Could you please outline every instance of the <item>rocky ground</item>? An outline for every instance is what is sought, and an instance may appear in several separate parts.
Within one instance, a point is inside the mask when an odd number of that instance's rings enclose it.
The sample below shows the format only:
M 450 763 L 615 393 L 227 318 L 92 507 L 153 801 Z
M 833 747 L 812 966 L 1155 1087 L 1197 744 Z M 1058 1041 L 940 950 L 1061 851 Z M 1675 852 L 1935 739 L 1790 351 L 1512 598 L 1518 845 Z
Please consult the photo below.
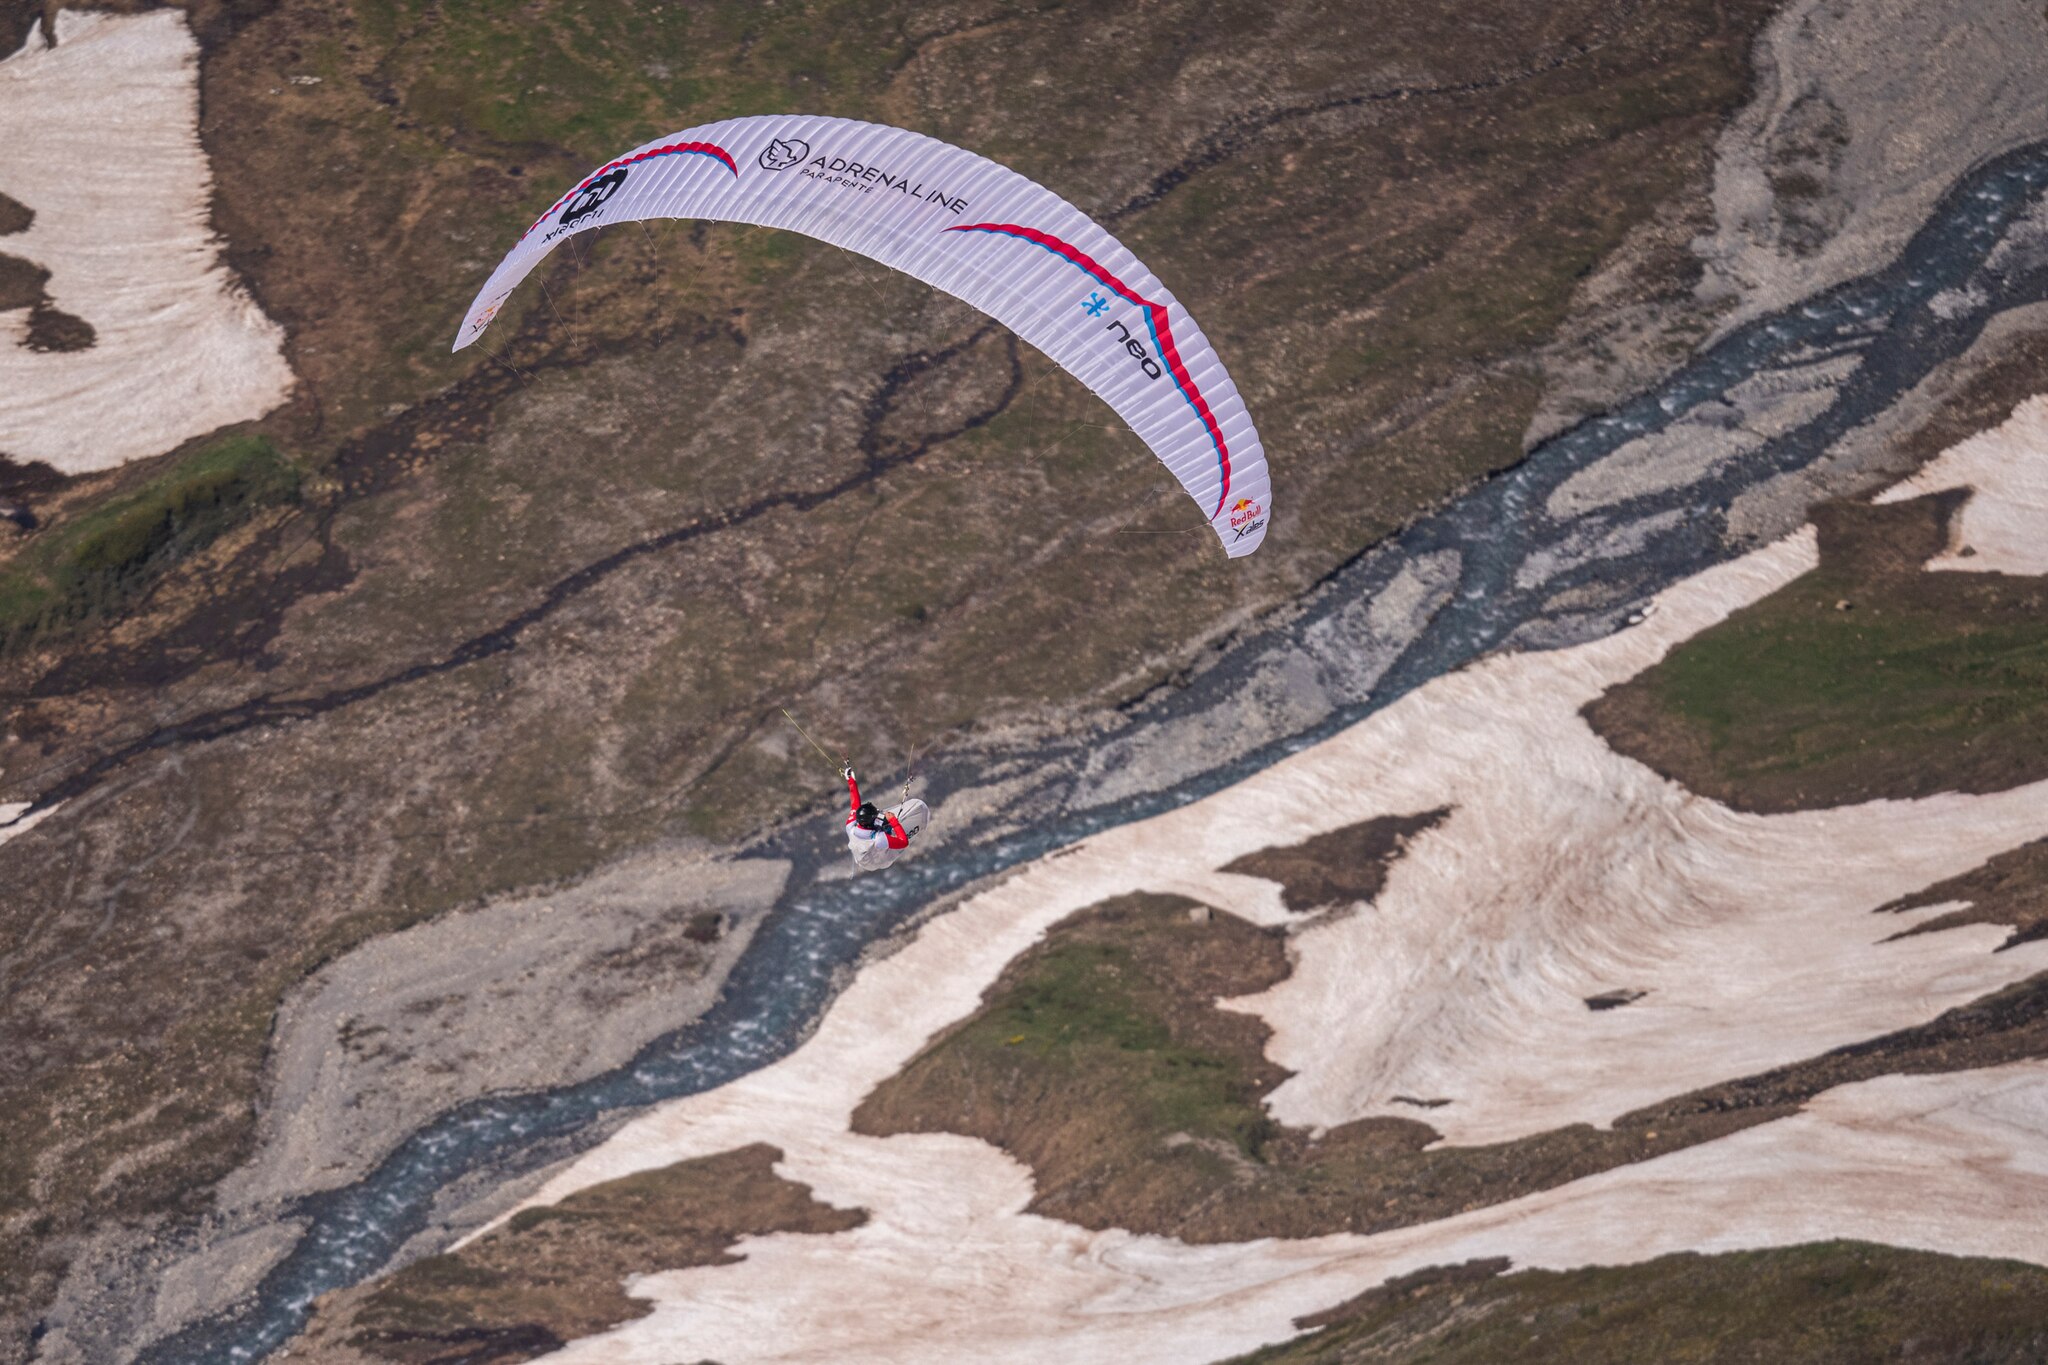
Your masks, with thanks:
M 315 1194 L 354 1182 L 429 1118 L 485 1092 L 553 1088 L 606 1072 L 699 1014 L 807 869 L 729 855 L 814 804 L 824 779 L 776 712 L 787 704 L 875 765 L 967 753 L 981 778 L 952 781 L 946 822 L 996 842 L 1008 796 L 1057 784 L 1076 808 L 1157 793 L 1334 713 L 1341 688 L 1219 663 L 1221 642 L 1325 611 L 1333 572 L 1555 431 L 1682 366 L 1701 344 L 1887 262 L 1978 160 L 2040 138 L 2038 9 L 1987 1 L 1939 35 L 1909 6 L 1645 4 L 1328 12 L 856 7 L 554 8 L 539 22 L 400 4 L 195 7 L 200 124 L 225 262 L 285 335 L 292 397 L 244 431 L 80 478 L 7 450 L 0 570 L 5 1023 L 0 1133 L 6 1337 L 48 1360 L 113 1359 L 237 1300 L 293 1245 Z M 968 310 L 804 240 L 705 228 L 616 233 L 553 265 L 495 356 L 447 358 L 450 321 L 535 200 L 641 136 L 730 113 L 797 107 L 912 123 L 1005 159 L 1103 217 L 1170 280 L 1231 361 L 1295 509 L 1245 571 L 1199 549 L 1146 456 L 1099 428 L 1089 396 Z M 1975 328 L 1805 465 L 1749 470 L 1833 409 L 1875 365 L 1842 350 L 1786 363 L 1556 486 L 1544 506 L 1597 546 L 1636 501 L 1740 473 L 1726 536 L 1750 544 L 1798 526 L 1815 497 L 1859 493 L 1989 425 L 2039 387 L 2039 311 L 1984 287 L 1940 305 Z M 1926 658 L 1992 597 L 2008 618 L 1977 700 L 1916 731 L 1902 700 L 1899 771 L 2031 714 L 2003 703 L 2033 622 L 2023 584 L 1923 584 L 1914 566 L 1827 553 L 1895 523 L 1940 529 L 1932 504 L 1825 512 L 1821 577 L 1746 610 L 1818 630 L 1843 594 L 1916 612 Z M 1655 671 L 1608 698 L 1617 744 L 1739 806 L 1776 812 L 1893 791 L 1875 758 L 1765 789 Z M 1657 1151 L 1704 1140 L 1935 1051 L 1952 1067 L 2028 1056 L 2032 1004 L 2022 995 L 1871 1024 L 1884 1065 L 1773 1083 L 1728 1116 L 1660 1119 Z M 1370 814 L 1336 842 L 1246 846 L 1237 874 L 1355 903 L 1454 812 L 1430 799 Z M 1327 1160 L 1307 1137 L 1261 1133 L 1265 1049 L 1238 1028 L 1216 1079 L 1243 1121 L 1187 1133 L 1161 1166 L 1234 1182 L 1267 1141 L 1301 1147 L 1258 1179 Z M 1452 595 L 1459 562 L 1417 554 L 1369 602 L 1374 648 L 1339 650 L 1367 690 Z M 1158 707 L 1224 678 L 1257 724 L 1194 721 L 1042 764 L 1030 756 Z M 465 1314 L 426 1294 L 354 1319 L 392 1359 L 428 1359 Z M 1553 1155 L 1509 1154 L 1489 1199 L 1543 1188 L 1619 1160 L 1614 1136 L 1567 1135 Z M 1129 1205 L 1188 1237 L 1204 1186 L 1094 1204 L 1053 1181 L 1063 1220 L 1105 1228 Z M 529 1161 L 510 1185 L 479 1169 L 411 1255 L 522 1198 L 547 1171 Z M 1422 1085 L 1361 1149 L 1399 1187 L 1440 1094 Z M 1767 708 L 1770 652 L 1728 655 L 1735 617 L 1664 667 L 1745 676 Z M 1304 1237 L 1385 1221 L 1304 1199 L 1259 1216 Z M 2008 738 L 1956 782 L 1987 793 L 2040 776 Z M 899 1097 L 865 1113 L 891 1130 L 979 1131 Z M 1880 898 L 1972 876 L 2017 886 L 2005 847 Z M 504 1350 L 537 1354 L 600 1324 L 545 1317 Z M 803 1213 L 785 1163 L 748 1171 L 765 1201 Z M 1862 692 L 1774 723 L 1823 738 Z M 1644 988 L 1633 976 L 1580 984 L 1580 1013 L 1645 1018 L 1583 1003 Z M 2026 223 L 2006 235 L 2001 279 L 2032 279 Z M 1418 1219 L 1471 1200 L 1455 1182 L 1412 1205 Z M 438 1304 L 432 1333 L 405 1338 L 404 1302 Z M 1879 54 L 1904 51 L 1911 71 L 1870 78 Z M 1017 1140 L 1060 1144 L 1054 1114 Z M 707 1239 L 786 1225 L 764 1214 Z M 1915 946 L 1947 962 L 1953 933 Z M 639 1268 L 686 1263 L 648 1246 Z

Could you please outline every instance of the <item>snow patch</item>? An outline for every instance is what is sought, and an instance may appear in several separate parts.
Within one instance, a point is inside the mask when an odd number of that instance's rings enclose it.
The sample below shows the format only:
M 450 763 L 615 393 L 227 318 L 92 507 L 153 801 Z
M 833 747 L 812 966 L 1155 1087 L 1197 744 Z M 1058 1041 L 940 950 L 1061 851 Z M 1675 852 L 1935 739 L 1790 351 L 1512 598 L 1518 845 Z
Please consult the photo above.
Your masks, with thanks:
M 48 270 L 47 293 L 54 306 L 89 323 L 97 336 L 89 349 L 42 353 L 26 348 L 27 310 L 0 315 L 0 452 L 77 475 L 152 456 L 226 424 L 256 418 L 281 402 L 293 380 L 282 353 L 283 333 L 234 282 L 218 259 L 219 243 L 208 225 L 211 176 L 198 136 L 197 46 L 178 10 L 124 16 L 66 9 L 57 14 L 54 48 L 36 27 L 22 49 L 0 65 L 0 190 L 35 212 L 29 229 L 0 238 L 0 250 Z
M 31 815 L 27 814 L 32 803 L 26 802 L 0 802 L 0 846 L 30 830 L 61 808 L 61 803 L 38 811 Z
M 1953 445 L 1910 478 L 1880 494 L 1879 503 L 1897 502 L 1948 489 L 1969 488 L 1973 493 L 1951 525 L 1951 549 L 1927 562 L 1928 569 L 2003 573 L 2030 576 L 2048 575 L 2048 394 L 2020 403 L 2006 423 Z
M 1403 1113 L 1393 1095 L 1440 1095 L 1454 1101 L 1427 1116 L 1450 1143 L 1494 1143 L 1577 1122 L 1601 1124 L 1658 1099 L 1756 1072 L 1918 1022 L 2048 966 L 2048 942 L 1994 954 L 2005 932 L 1990 926 L 1884 943 L 1899 927 L 1875 908 L 2048 831 L 2048 783 L 1990 796 L 1945 795 L 1775 816 L 1745 815 L 1692 793 L 1611 750 L 1577 713 L 1717 615 L 1812 566 L 1813 538 L 1804 534 L 1664 594 L 1659 614 L 1632 630 L 1573 650 L 1499 657 L 1429 685 L 1313 753 L 1296 778 L 1331 827 L 1394 812 L 1449 807 L 1449 817 L 1411 842 L 1368 914 L 1321 922 L 1298 935 L 1296 970 L 1268 992 L 1229 1004 L 1264 1018 L 1276 1032 L 1267 1054 L 1296 1074 L 1269 1096 L 1269 1110 L 1286 1124 L 1323 1128 L 1374 1115 Z M 1588 1011 L 1585 998 L 1623 987 L 1649 992 L 1625 1010 Z
M 1845 1237 L 1959 1254 L 2048 1261 L 2048 1168 L 2038 1136 L 2048 1125 L 2048 1063 L 2033 1061 L 1977 1072 L 1882 1078 L 1823 1093 L 1803 1113 L 1723 1139 L 1445 1220 L 1382 1234 L 1197 1247 L 1116 1231 L 1093 1233 L 1017 1212 L 1029 1195 L 1028 1177 L 997 1151 L 967 1139 L 935 1135 L 880 1140 L 839 1137 L 828 1164 L 809 1151 L 778 1168 L 795 1180 L 833 1174 L 820 1197 L 866 1205 L 875 1214 L 863 1228 L 830 1237 L 780 1234 L 742 1240 L 739 1264 L 634 1276 L 627 1290 L 655 1304 L 652 1315 L 548 1357 L 561 1365 L 658 1365 L 699 1355 L 736 1365 L 1009 1363 L 1099 1365 L 1220 1359 L 1296 1335 L 1292 1320 L 1420 1267 L 1507 1255 L 1520 1268 L 1636 1263 L 1681 1250 L 1725 1251 Z M 730 1142 L 775 1120 L 766 1097 L 759 1111 L 715 1140 Z

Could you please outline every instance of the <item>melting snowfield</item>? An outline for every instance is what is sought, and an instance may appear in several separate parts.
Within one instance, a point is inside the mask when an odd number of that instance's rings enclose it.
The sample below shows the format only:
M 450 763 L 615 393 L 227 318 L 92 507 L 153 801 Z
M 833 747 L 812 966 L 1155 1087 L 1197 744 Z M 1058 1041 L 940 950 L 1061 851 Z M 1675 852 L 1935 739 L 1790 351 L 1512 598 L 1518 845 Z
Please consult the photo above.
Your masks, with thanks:
M 82 350 L 32 349 L 30 308 L 0 313 L 0 451 L 19 461 L 42 461 L 73 475 L 156 455 L 223 425 L 260 416 L 281 401 L 292 381 L 282 353 L 283 332 L 236 286 L 218 259 L 219 244 L 208 223 L 211 177 L 198 137 L 198 48 L 178 10 L 123 16 L 66 9 L 56 16 L 54 47 L 36 30 L 0 70 L 0 192 L 34 213 L 27 230 L 0 236 L 0 250 L 49 272 L 44 289 L 50 305 L 90 326 L 93 342 Z
M 1878 497 L 1878 502 L 1895 502 L 1948 489 L 1969 488 L 1975 491 L 1952 522 L 1950 551 L 1927 562 L 1927 569 L 2006 573 L 2031 576 L 2048 574 L 2048 394 L 2023 402 L 2003 425 L 1956 444 L 1902 483 Z
M 1450 807 L 1450 816 L 1411 843 L 1369 911 L 1320 919 L 1295 936 L 1296 971 L 1267 994 L 1231 1002 L 1274 1027 L 1269 1054 L 1296 1073 L 1269 1101 L 1283 1122 L 1326 1126 L 1389 1110 L 1395 1093 L 1448 1099 L 1427 1116 L 1451 1143 L 1494 1142 L 1578 1121 L 1604 1123 L 1637 1106 L 1919 1022 L 2048 966 L 2048 942 L 1993 953 L 2005 932 L 1982 925 L 1901 939 L 1875 907 L 2048 832 L 2048 786 L 1773 816 L 1744 815 L 1688 792 L 1609 750 L 1577 714 L 1586 701 L 1815 564 L 1810 529 L 1672 588 L 1639 626 L 1572 650 L 1495 657 L 1434 682 L 1324 743 L 1188 808 L 1108 832 L 1030 867 L 924 927 L 912 944 L 863 971 L 796 1054 L 727 1086 L 661 1106 L 573 1164 L 531 1202 L 548 1203 L 591 1184 L 760 1140 L 783 1148 L 782 1174 L 872 1218 L 847 1234 L 753 1238 L 741 1264 L 639 1276 L 631 1289 L 658 1304 L 653 1315 L 550 1357 L 566 1362 L 720 1361 L 1215 1360 L 1293 1334 L 1292 1320 L 1420 1266 L 1492 1255 L 1554 1268 L 1843 1237 L 2048 1263 L 2048 1063 L 1859 1083 L 1825 1093 L 1797 1116 L 1506 1203 L 1391 1233 L 1213 1247 L 1083 1228 L 1029 1215 L 1030 1173 L 987 1143 L 947 1134 L 864 1138 L 847 1132 L 852 1109 L 947 1024 L 969 1013 L 1003 966 L 1064 915 L 1126 891 L 1180 892 L 1264 924 L 1289 919 L 1273 882 L 1214 870 L 1247 853 L 1375 817 Z M 1907 491 L 1966 483 L 1977 489 L 1958 536 L 1978 549 L 1968 567 L 2024 571 L 2048 527 L 2040 496 L 2048 404 L 2035 399 L 2005 427 L 1954 448 Z M 1584 997 L 1615 989 L 1646 992 L 1627 1008 L 1591 1011 Z
M 1730 1251 L 1840 1237 L 2048 1263 L 2048 1169 L 2039 1136 L 2048 1121 L 2048 1063 L 2032 1062 L 1986 1071 L 1885 1078 L 1832 1090 L 1790 1119 L 1440 1222 L 1372 1236 L 1198 1247 L 1118 1232 L 1092 1233 L 1017 1212 L 1029 1195 L 1026 1175 L 981 1144 L 957 1138 L 842 1139 L 831 1152 L 795 1154 L 779 1168 L 818 1182 L 819 1197 L 870 1207 L 870 1224 L 839 1236 L 774 1235 L 741 1242 L 742 1264 L 641 1276 L 629 1288 L 658 1305 L 651 1316 L 548 1357 L 562 1365 L 665 1365 L 684 1351 L 723 1361 L 1038 1362 L 1054 1358 L 1082 1365 L 1218 1359 L 1296 1334 L 1290 1320 L 1422 1267 L 1506 1255 L 1522 1268 L 1634 1263 L 1681 1250 Z

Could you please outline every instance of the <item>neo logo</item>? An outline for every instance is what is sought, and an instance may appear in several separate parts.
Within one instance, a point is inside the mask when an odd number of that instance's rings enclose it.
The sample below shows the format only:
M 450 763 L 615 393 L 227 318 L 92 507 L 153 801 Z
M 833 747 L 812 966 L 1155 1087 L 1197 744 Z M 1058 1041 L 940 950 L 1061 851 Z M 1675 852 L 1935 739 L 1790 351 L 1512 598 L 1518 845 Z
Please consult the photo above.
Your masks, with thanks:
M 1127 352 L 1137 360 L 1141 369 L 1149 378 L 1156 379 L 1162 376 L 1163 372 L 1157 362 L 1150 355 L 1142 342 L 1138 340 L 1122 322 L 1112 319 L 1106 325 L 1107 329 L 1113 329 L 1119 333 L 1119 338 Z
M 560 216 L 559 223 L 565 227 L 597 212 L 624 183 L 628 175 L 629 168 L 622 167 L 594 180 L 577 191 Z

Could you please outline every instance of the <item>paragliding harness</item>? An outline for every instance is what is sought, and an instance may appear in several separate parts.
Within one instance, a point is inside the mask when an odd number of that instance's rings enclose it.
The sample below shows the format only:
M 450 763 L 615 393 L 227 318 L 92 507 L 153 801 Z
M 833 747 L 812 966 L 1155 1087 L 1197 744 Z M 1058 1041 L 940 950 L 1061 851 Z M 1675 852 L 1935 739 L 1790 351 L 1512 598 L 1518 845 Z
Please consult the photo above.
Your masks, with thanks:
M 879 842 L 892 854 L 904 850 L 929 820 L 929 807 L 911 796 L 912 782 L 916 775 L 916 760 L 914 756 L 911 775 L 904 781 L 902 802 L 896 810 L 885 811 L 862 799 L 856 774 L 849 759 L 842 758 L 834 765 L 840 776 L 848 783 L 850 812 L 845 824 L 869 836 L 880 836 Z M 829 763 L 834 762 L 786 708 L 782 708 L 782 713 L 810 745 Z M 866 868 L 860 852 L 856 847 L 856 863 Z
M 911 837 L 894 812 L 881 811 L 870 802 L 863 801 L 858 787 L 857 776 L 850 764 L 844 764 L 841 771 L 849 786 L 851 809 L 851 823 L 868 832 L 884 834 L 888 849 L 901 850 L 908 846 Z M 906 780 L 903 799 L 909 800 L 910 783 Z

